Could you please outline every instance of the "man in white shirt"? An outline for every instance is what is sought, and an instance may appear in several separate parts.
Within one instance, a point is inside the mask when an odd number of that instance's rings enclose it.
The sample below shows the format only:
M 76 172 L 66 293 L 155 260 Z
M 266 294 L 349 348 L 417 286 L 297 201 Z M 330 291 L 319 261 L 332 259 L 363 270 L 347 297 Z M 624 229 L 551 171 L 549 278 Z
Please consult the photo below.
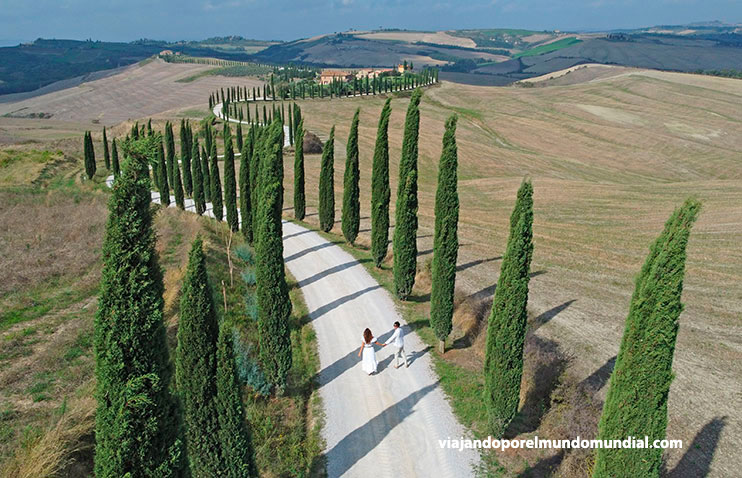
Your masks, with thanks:
M 388 343 L 393 343 L 396 349 L 395 354 L 395 369 L 400 367 L 399 361 L 400 355 L 404 360 L 405 367 L 409 366 L 406 355 L 404 349 L 404 334 L 402 330 L 398 321 L 394 322 L 394 332 L 392 336 L 389 340 L 389 342 L 385 343 L 384 346 Z

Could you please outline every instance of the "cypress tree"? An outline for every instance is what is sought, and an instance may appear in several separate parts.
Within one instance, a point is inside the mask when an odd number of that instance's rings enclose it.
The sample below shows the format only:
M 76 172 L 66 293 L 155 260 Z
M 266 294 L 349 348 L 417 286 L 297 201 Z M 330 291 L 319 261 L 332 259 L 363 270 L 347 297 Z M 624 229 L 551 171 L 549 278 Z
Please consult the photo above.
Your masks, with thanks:
M 95 155 L 94 150 L 91 133 L 87 131 L 84 137 L 84 163 L 86 175 L 88 176 L 88 179 L 92 179 L 96 171 Z
M 232 231 L 237 231 L 239 228 L 239 219 L 237 210 L 236 185 L 234 158 L 234 148 L 232 139 L 230 126 L 225 124 L 224 133 L 225 152 L 224 161 L 224 203 L 226 207 L 226 220 Z
M 417 191 L 417 173 L 419 122 L 419 104 L 423 91 L 419 89 L 413 92 L 407 111 L 404 132 L 401 158 L 399 168 L 399 183 L 397 197 L 393 243 L 394 266 L 393 264 L 395 292 L 400 299 L 406 300 L 411 293 L 415 280 L 417 260 L 417 228 L 418 224 L 417 213 L 418 206 Z
M 360 108 L 358 108 L 355 113 L 352 122 L 346 150 L 346 161 L 344 175 L 343 203 L 341 227 L 344 236 L 349 243 L 353 244 L 357 238 L 360 227 L 360 215 L 359 164 L 358 131 Z
M 321 168 L 319 182 L 319 212 L 320 228 L 325 232 L 329 232 L 332 228 L 334 224 L 335 211 L 334 188 L 334 135 L 335 127 L 333 126 L 330 133 L 330 137 L 324 145 L 321 162 Z
M 120 174 L 120 168 L 116 138 L 115 137 L 112 141 L 111 156 L 112 166 L 114 177 L 118 177 Z
M 161 205 L 162 204 L 167 207 L 170 203 L 170 195 L 168 182 L 165 156 L 162 139 L 160 139 L 158 146 L 157 161 L 158 172 L 160 179 L 160 189 L 159 187 Z
M 250 182 L 250 167 L 252 162 L 253 150 L 253 132 L 251 128 L 247 135 L 241 151 L 239 178 L 239 196 L 240 210 L 241 226 L 244 238 L 249 243 L 253 243 L 252 216 Z
M 445 341 L 452 329 L 452 319 L 454 307 L 454 294 L 458 245 L 457 231 L 459 211 L 459 202 L 457 190 L 457 148 L 455 136 L 457 117 L 453 115 L 446 120 L 443 142 L 443 148 L 439 165 L 435 205 L 434 254 L 432 264 L 432 281 L 430 315 L 431 326 L 439 341 L 440 352 L 444 353 Z
M 303 119 L 297 124 L 296 137 L 296 141 L 294 165 L 294 208 L 295 218 L 299 220 L 303 220 L 305 216 L 306 212 L 304 159 L 303 146 L 304 132 Z
M 222 324 L 217 343 L 217 372 L 216 382 L 217 396 L 215 402 L 218 420 L 218 432 L 216 436 L 221 450 L 221 464 L 211 476 L 221 476 L 227 478 L 249 478 L 258 476 L 258 471 L 256 466 L 249 428 L 246 422 L 239 381 L 237 377 L 233 347 L 233 340 L 226 324 Z
M 211 183 L 209 169 L 209 163 L 207 151 L 210 149 L 203 147 L 201 149 L 201 168 L 203 183 L 203 189 L 204 197 L 206 202 L 211 202 Z
M 289 143 L 292 147 L 294 144 L 294 121 L 293 123 L 294 117 L 292 111 L 292 105 L 293 104 L 289 103 L 288 112 L 288 116 L 289 138 Z
M 95 476 L 100 478 L 137 477 L 184 477 L 184 450 L 180 432 L 178 403 L 170 393 L 171 367 L 163 318 L 163 285 L 161 268 L 158 264 L 150 204 L 151 199 L 148 160 L 156 155 L 155 138 L 127 143 L 124 148 L 127 158 L 121 175 L 114 184 L 109 202 L 109 214 L 103 246 L 103 266 L 99 298 L 94 330 L 94 350 L 96 361 L 96 396 L 98 403 L 95 432 Z
M 198 138 L 196 137 L 192 144 L 191 160 L 193 187 L 193 195 L 195 210 L 198 215 L 202 215 L 206 209 L 206 204 L 203 188 L 202 164 L 199 154 L 200 149 L 199 147 Z
M 515 416 L 518 408 L 523 365 L 523 351 L 527 325 L 527 309 L 529 274 L 532 253 L 533 189 L 530 181 L 524 181 L 519 189 L 515 206 L 510 219 L 510 233 L 498 280 L 488 325 L 484 370 L 485 378 L 485 401 L 487 408 L 490 431 L 494 437 L 502 437 L 507 427 Z
M 243 148 L 243 136 L 242 127 L 240 122 L 238 122 L 236 128 L 236 142 L 237 150 L 241 152 Z
M 217 391 L 217 342 L 219 334 L 219 328 L 206 268 L 206 262 L 201 238 L 195 238 L 189 256 L 189 261 L 182 287 L 177 336 L 176 365 L 176 382 L 183 409 L 183 419 L 190 469 L 194 477 L 211 477 L 221 465 L 218 418 L 216 403 Z
M 379 121 L 375 146 L 372 170 L 372 204 L 371 227 L 372 242 L 371 246 L 372 256 L 377 267 L 380 267 L 387 254 L 388 249 L 390 192 L 389 177 L 389 158 L 388 129 L 391 110 L 391 98 L 387 98 L 381 113 Z
M 183 189 L 180 169 L 180 165 L 176 161 L 174 164 L 173 178 L 174 177 L 173 187 L 174 195 L 176 206 L 183 210 L 185 210 L 184 192 Z
M 168 123 L 167 121 L 165 129 L 166 164 L 168 178 L 168 182 L 171 186 L 174 185 L 174 179 L 173 175 L 175 159 L 175 150 L 174 135 L 172 125 L 169 121 Z
M 250 189 L 250 196 L 252 216 L 252 224 L 253 244 L 256 240 L 258 231 L 258 215 L 257 215 L 260 197 L 258 193 L 259 176 L 263 145 L 264 142 L 263 135 L 264 128 L 256 127 L 254 135 L 253 158 L 249 173 Z
M 111 169 L 110 157 L 107 137 L 106 130 L 105 126 L 104 125 L 103 132 L 103 136 L 102 140 L 103 142 L 103 146 L 104 164 L 106 169 L 109 170 Z
M 639 437 L 648 436 L 650 442 L 665 439 L 667 423 L 667 402 L 671 383 L 674 377 L 672 365 L 679 324 L 679 317 L 683 309 L 681 298 L 685 271 L 686 247 L 691 229 L 700 211 L 701 203 L 691 198 L 673 212 L 662 232 L 653 245 L 637 279 L 619 352 L 617 356 L 599 426 L 598 438 L 604 440 L 622 440 L 629 436 Z M 663 461 L 661 448 L 638 449 L 598 449 L 593 476 L 599 478 L 618 476 L 630 476 L 640 478 L 661 476 Z
M 181 162 L 183 174 L 182 181 L 183 188 L 186 196 L 190 197 L 192 194 L 192 184 L 190 158 L 190 144 L 188 126 L 181 119 L 181 130 L 180 134 L 181 144 Z
M 223 204 L 221 182 L 218 165 L 218 161 L 216 149 L 216 143 L 212 141 L 210 176 L 211 184 L 210 186 L 212 199 L 212 211 L 217 221 L 221 221 L 223 217 Z
M 260 169 L 258 217 L 256 236 L 256 275 L 258 308 L 259 356 L 268 380 L 276 386 L 278 392 L 282 393 L 292 361 L 289 320 L 291 309 L 284 269 L 281 215 L 282 211 L 282 127 L 280 121 L 276 121 L 267 129 Z

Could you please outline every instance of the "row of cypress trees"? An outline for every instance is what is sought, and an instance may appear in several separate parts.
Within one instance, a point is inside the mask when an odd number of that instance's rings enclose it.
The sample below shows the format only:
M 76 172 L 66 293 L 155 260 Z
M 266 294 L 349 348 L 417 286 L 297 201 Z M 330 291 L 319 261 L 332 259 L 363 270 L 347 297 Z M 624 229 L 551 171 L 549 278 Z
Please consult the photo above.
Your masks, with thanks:
M 202 241 L 194 240 L 182 292 L 175 366 L 175 394 L 170 386 L 173 371 L 169 356 L 163 317 L 163 280 L 157 259 L 150 201 L 149 165 L 162 157 L 162 139 L 155 134 L 127 140 L 122 145 L 126 159 L 121 175 L 114 181 L 103 248 L 104 264 L 94 338 L 97 384 L 95 475 L 101 477 L 139 476 L 184 477 L 228 476 L 235 477 L 257 476 L 249 431 L 245 421 L 235 369 L 231 338 L 227 327 L 219 327 L 205 266 Z
M 115 137 L 112 141 L 110 151 L 108 142 L 106 129 L 104 126 L 102 134 L 103 149 L 104 165 L 107 170 L 111 170 L 116 178 L 120 173 L 120 168 L 117 142 Z M 91 179 L 97 170 L 94 147 L 92 140 L 92 136 L 90 131 L 86 131 L 84 135 L 83 147 L 84 157 L 84 168 L 88 179 Z
M 599 428 L 599 439 L 619 439 L 646 434 L 651 439 L 664 439 L 667 422 L 667 399 L 673 375 L 671 368 L 678 328 L 687 239 L 701 206 L 697 200 L 690 199 L 669 218 L 664 231 L 654 244 L 639 277 Z M 518 411 L 523 368 L 523 353 L 527 328 L 528 289 L 533 248 L 533 187 L 530 180 L 524 180 L 518 191 L 510 222 L 509 235 L 488 323 L 485 363 L 485 402 L 490 433 L 501 438 Z M 458 216 L 456 122 L 455 114 L 446 121 L 436 192 L 434 250 L 432 267 L 431 326 L 442 348 L 451 330 L 458 244 L 457 233 Z M 417 200 L 417 140 L 419 124 L 419 96 L 414 94 L 408 107 L 400 169 L 394 249 L 395 293 L 404 300 L 413 288 L 417 253 L 415 244 Z M 379 267 L 387 254 L 389 185 L 388 178 L 388 124 L 391 107 L 388 98 L 379 120 L 372 175 L 372 254 Z M 662 449 L 599 449 L 594 474 L 596 478 L 627 475 L 643 477 L 658 477 L 662 466 Z M 347 148 L 344 184 L 342 232 L 351 245 L 357 236 L 358 172 L 357 110 L 353 118 Z M 320 181 L 320 222 L 323 230 L 330 231 L 334 221 L 334 198 L 332 191 L 334 127 L 323 151 Z

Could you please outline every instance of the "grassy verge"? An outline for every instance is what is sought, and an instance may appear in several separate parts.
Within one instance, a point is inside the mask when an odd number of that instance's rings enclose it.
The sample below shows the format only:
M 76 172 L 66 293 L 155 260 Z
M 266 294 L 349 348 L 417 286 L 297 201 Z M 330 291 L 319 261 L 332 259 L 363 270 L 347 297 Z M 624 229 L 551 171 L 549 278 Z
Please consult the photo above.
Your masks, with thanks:
M 316 390 L 316 378 L 319 370 L 316 337 L 309 320 L 308 311 L 301 292 L 292 276 L 287 276 L 293 308 L 291 319 L 292 366 L 289 372 L 286 393 L 282 396 L 265 396 L 258 386 L 245 385 L 244 398 L 259 470 L 262 476 L 324 477 L 324 463 L 321 457 L 323 445 L 320 433 L 323 420 L 320 398 Z M 256 322 L 246 303 L 246 296 L 253 293 L 251 264 L 243 260 L 233 251 L 247 247 L 239 234 L 233 236 L 232 257 L 234 268 L 231 278 L 226 253 L 227 234 L 225 225 L 208 220 L 204 222 L 206 238 L 209 245 L 207 252 L 207 264 L 220 314 L 233 328 L 237 341 L 236 350 L 243 350 L 248 357 L 242 364 L 238 358 L 238 369 L 248 364 L 249 370 L 243 371 L 250 384 L 262 384 L 262 373 L 253 367 L 257 362 L 258 331 Z

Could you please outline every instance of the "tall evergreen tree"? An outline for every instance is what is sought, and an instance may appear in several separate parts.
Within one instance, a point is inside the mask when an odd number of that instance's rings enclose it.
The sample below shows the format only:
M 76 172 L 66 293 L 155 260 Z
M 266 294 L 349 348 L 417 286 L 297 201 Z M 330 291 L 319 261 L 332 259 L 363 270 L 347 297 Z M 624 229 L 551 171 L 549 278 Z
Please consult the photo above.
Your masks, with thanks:
M 157 155 L 157 173 L 159 177 L 159 188 L 161 204 L 167 207 L 170 203 L 170 195 L 167 174 L 166 162 L 162 139 L 160 138 Z
M 258 189 L 260 196 L 256 236 L 256 273 L 258 312 L 259 348 L 259 356 L 267 377 L 280 394 L 285 386 L 287 374 L 291 366 L 292 358 L 289 321 L 291 309 L 284 269 L 281 214 L 282 214 L 282 126 L 279 120 L 274 122 L 267 131 L 260 168 L 260 177 Z
M 185 457 L 179 424 L 179 410 L 170 390 L 172 370 L 169 358 L 165 326 L 163 320 L 163 279 L 155 248 L 155 233 L 152 227 L 150 184 L 148 169 L 149 160 L 156 155 L 156 139 L 147 138 L 140 141 L 127 142 L 123 148 L 127 158 L 121 175 L 114 184 L 109 202 L 109 215 L 103 246 L 103 266 L 99 298 L 94 330 L 94 349 L 96 361 L 96 397 L 98 402 L 95 433 L 95 476 L 100 478 L 137 477 L 184 477 Z
M 206 152 L 211 149 L 206 147 L 202 147 L 201 152 L 201 168 L 203 183 L 203 187 L 204 197 L 206 202 L 211 202 L 211 187 L 210 170 L 208 153 Z
M 190 153 L 191 153 L 190 146 L 190 142 L 188 126 L 182 119 L 181 122 L 181 129 L 180 133 L 181 147 L 181 164 L 183 173 L 182 178 L 182 183 L 185 195 L 189 197 L 192 195 L 192 181 L 191 174 Z
M 444 352 L 445 340 L 451 332 L 454 307 L 454 294 L 458 245 L 457 231 L 459 212 L 459 201 L 457 189 L 457 147 L 455 135 L 457 119 L 455 114 L 446 120 L 441 158 L 439 164 L 435 206 L 434 253 L 432 264 L 432 281 L 430 315 L 431 327 L 439 341 L 440 352 Z
M 88 179 L 92 179 L 96 171 L 95 155 L 94 150 L 91 133 L 87 131 L 84 137 L 84 163 L 86 175 L 88 176 Z
M 294 166 L 294 208 L 295 218 L 299 220 L 303 220 L 306 214 L 305 181 L 304 156 L 303 149 L 304 132 L 303 119 L 297 124 L 296 135 L 296 140 Z M 296 106 L 293 111 L 296 112 Z
M 629 436 L 640 437 L 649 436 L 649 442 L 665 439 L 667 423 L 667 404 L 671 382 L 674 377 L 672 366 L 679 324 L 679 317 L 683 309 L 681 298 L 685 271 L 686 249 L 690 231 L 700 211 L 701 203 L 691 198 L 675 211 L 666 223 L 663 231 L 654 243 L 637 279 L 620 348 L 613 371 L 599 426 L 598 438 L 604 440 L 622 440 Z M 657 478 L 661 476 L 663 451 L 659 448 L 640 449 L 618 448 L 598 450 L 593 476 L 597 478 L 628 476 L 640 478 Z
M 399 181 L 395 217 L 395 227 L 393 239 L 394 269 L 394 282 L 396 295 L 401 299 L 406 300 L 411 293 L 415 280 L 417 261 L 417 233 L 418 221 L 417 216 L 418 202 L 417 195 L 418 147 L 419 125 L 420 118 L 419 105 L 423 90 L 417 89 L 413 93 L 407 110 L 402 147 L 402 154 L 399 167 Z
M 173 175 L 175 159 L 175 148 L 174 135 L 172 125 L 169 121 L 168 123 L 167 121 L 165 129 L 166 164 L 168 177 L 168 182 L 171 186 L 174 185 L 174 179 Z
M 258 472 L 255 461 L 250 431 L 245 418 L 239 382 L 237 376 L 233 347 L 233 340 L 226 324 L 221 325 L 217 347 L 217 377 L 216 381 L 217 395 L 215 403 L 216 407 L 219 427 L 217 437 L 221 451 L 221 465 L 218 472 L 211 475 L 229 478 L 251 478 L 258 477 Z
M 387 98 L 381 113 L 378 126 L 372 169 L 372 198 L 371 233 L 372 237 L 371 250 L 376 267 L 380 267 L 387 254 L 389 233 L 389 210 L 390 198 L 388 129 L 391 112 L 391 98 Z
M 176 206 L 185 211 L 185 201 L 180 169 L 180 166 L 178 162 L 174 162 L 174 167 L 173 176 L 174 180 L 173 185 L 173 190 Z
M 515 206 L 510 219 L 510 232 L 493 301 L 491 313 L 488 324 L 485 362 L 484 366 L 485 388 L 484 398 L 487 407 L 489 427 L 493 437 L 502 437 L 507 427 L 515 416 L 518 408 L 523 365 L 523 354 L 527 323 L 527 311 L 529 272 L 533 248 L 532 238 L 533 206 L 533 187 L 529 181 L 524 181 L 519 189 Z
M 253 154 L 253 132 L 251 128 L 247 134 L 241 152 L 239 176 L 239 199 L 240 209 L 241 227 L 244 238 L 249 243 L 253 243 L 252 214 L 250 184 L 250 171 Z
M 183 420 L 191 474 L 194 478 L 215 476 L 215 471 L 221 467 L 218 414 L 215 400 L 217 396 L 217 342 L 219 334 L 219 327 L 207 274 L 202 240 L 198 237 L 193 243 L 189 256 L 189 261 L 182 287 L 177 336 L 176 365 L 176 382 L 183 409 Z
M 104 125 L 102 138 L 103 144 L 103 148 L 104 164 L 106 169 L 109 170 L 111 169 L 110 156 L 106 130 Z
M 357 238 L 360 227 L 360 195 L 359 176 L 360 176 L 359 165 L 358 130 L 360 109 L 359 107 L 355 113 L 352 122 L 346 150 L 346 160 L 344 176 L 343 204 L 341 226 L 343 234 L 349 243 L 353 244 Z
M 241 152 L 243 148 L 243 136 L 242 127 L 240 122 L 238 122 L 236 126 L 236 130 L 235 137 L 236 141 L 237 151 Z
M 223 217 L 223 203 L 221 181 L 218 165 L 218 161 L 216 147 L 216 142 L 212 140 L 210 177 L 211 183 L 210 187 L 212 199 L 212 211 L 217 221 L 221 221 Z
M 111 155 L 112 166 L 114 177 L 118 177 L 120 174 L 120 168 L 118 152 L 116 138 L 113 138 L 112 142 Z
M 239 218 L 237 208 L 236 188 L 237 189 L 235 174 L 234 155 L 234 147 L 232 139 L 231 130 L 230 126 L 225 123 L 224 134 L 225 153 L 224 160 L 224 203 L 226 207 L 226 220 L 232 231 L 238 231 L 239 227 Z
M 193 197 L 195 209 L 198 215 L 202 215 L 206 209 L 206 203 L 203 188 L 202 164 L 199 153 L 200 149 L 197 136 L 192 143 L 191 162 L 192 170 L 193 192 Z
M 253 243 L 257 240 L 258 228 L 258 210 L 260 197 L 258 193 L 258 187 L 260 176 L 260 167 L 264 140 L 263 137 L 264 128 L 260 127 L 255 127 L 253 153 L 253 158 L 249 173 L 250 189 L 250 196 L 252 216 L 253 223 L 252 227 L 253 235 Z
M 324 145 L 321 162 L 321 168 L 319 182 L 319 213 L 320 227 L 324 232 L 328 232 L 333 228 L 335 215 L 334 182 L 334 135 L 335 127 L 333 126 L 331 130 L 329 138 Z

